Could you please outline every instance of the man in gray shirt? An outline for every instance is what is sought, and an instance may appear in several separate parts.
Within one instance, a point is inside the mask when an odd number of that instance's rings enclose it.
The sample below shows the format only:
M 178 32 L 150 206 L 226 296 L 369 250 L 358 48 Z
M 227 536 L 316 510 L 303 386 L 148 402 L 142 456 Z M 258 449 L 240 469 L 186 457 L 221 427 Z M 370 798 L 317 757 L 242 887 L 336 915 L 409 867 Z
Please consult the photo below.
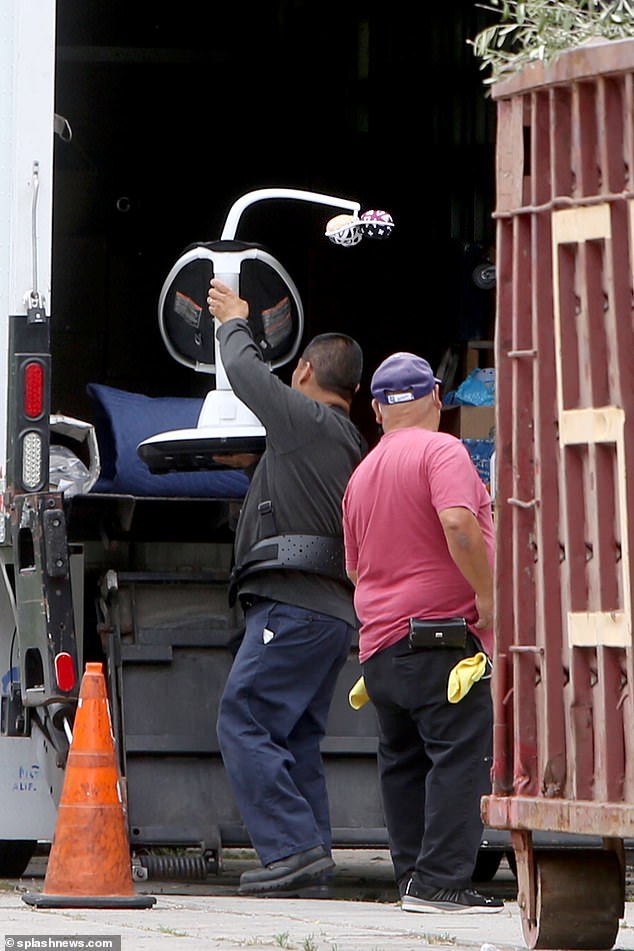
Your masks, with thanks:
M 266 450 L 255 469 L 238 523 L 235 545 L 235 584 L 245 612 L 246 631 L 221 697 L 217 729 L 225 767 L 244 822 L 263 868 L 243 873 L 238 893 L 249 895 L 298 895 L 320 883 L 333 867 L 328 799 L 320 748 L 339 671 L 346 660 L 357 623 L 343 561 L 341 501 L 349 477 L 364 452 L 364 441 L 348 415 L 361 378 L 362 354 L 358 343 L 343 334 L 321 334 L 307 345 L 293 373 L 291 388 L 269 371 L 247 325 L 248 303 L 215 278 L 211 283 L 208 300 L 210 313 L 221 323 L 217 335 L 226 374 L 237 397 L 257 415 L 266 430 Z

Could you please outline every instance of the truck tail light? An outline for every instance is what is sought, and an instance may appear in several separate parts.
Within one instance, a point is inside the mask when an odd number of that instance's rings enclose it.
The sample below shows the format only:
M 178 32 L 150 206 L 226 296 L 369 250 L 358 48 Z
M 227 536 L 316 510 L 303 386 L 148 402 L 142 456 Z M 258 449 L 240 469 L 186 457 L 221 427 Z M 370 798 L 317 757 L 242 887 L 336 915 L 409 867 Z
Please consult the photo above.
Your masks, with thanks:
M 67 652 L 59 652 L 55 657 L 55 669 L 57 684 L 61 690 L 68 691 L 72 689 L 76 681 L 76 676 L 74 664 L 72 656 Z
M 25 489 L 30 490 L 35 490 L 41 484 L 43 473 L 42 467 L 43 463 L 42 440 L 40 433 L 34 431 L 30 431 L 25 433 L 22 439 L 22 482 Z
M 37 361 L 30 361 L 25 366 L 23 372 L 23 409 L 26 416 L 30 419 L 34 420 L 40 418 L 44 410 L 44 387 L 45 379 L 44 368 L 41 362 Z
M 47 488 L 49 479 L 49 462 L 50 354 L 44 351 L 43 345 L 28 352 L 20 352 L 21 348 L 15 353 L 16 371 L 10 382 L 10 414 L 11 476 L 17 492 L 38 492 Z M 21 332 L 34 329 L 20 326 Z M 34 344 L 43 344 L 38 338 Z

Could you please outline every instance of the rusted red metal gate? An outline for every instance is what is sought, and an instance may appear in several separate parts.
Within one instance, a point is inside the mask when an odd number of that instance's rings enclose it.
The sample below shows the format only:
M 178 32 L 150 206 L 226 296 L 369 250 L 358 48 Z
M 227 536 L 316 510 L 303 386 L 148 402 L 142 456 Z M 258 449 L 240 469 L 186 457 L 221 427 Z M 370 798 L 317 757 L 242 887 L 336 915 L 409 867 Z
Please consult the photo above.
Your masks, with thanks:
M 538 64 L 493 87 L 498 109 L 496 395 L 497 640 L 494 685 L 495 715 L 493 793 L 482 802 L 486 824 L 513 831 L 525 941 L 532 948 L 611 948 L 615 941 L 624 901 L 623 839 L 634 836 L 634 675 L 632 645 L 632 601 L 634 550 L 634 40 L 589 45 L 567 52 L 548 68 Z M 540 829 L 602 836 L 604 849 L 552 854 L 533 850 L 532 833 Z

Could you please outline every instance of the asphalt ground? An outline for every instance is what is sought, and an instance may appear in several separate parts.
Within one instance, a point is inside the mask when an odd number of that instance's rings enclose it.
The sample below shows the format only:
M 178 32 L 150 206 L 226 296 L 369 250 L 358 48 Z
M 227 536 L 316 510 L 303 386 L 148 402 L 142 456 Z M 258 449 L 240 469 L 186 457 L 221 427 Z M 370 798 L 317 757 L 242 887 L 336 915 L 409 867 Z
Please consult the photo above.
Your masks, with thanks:
M 155 904 L 148 910 L 83 908 L 37 909 L 24 902 L 23 894 L 40 892 L 44 885 L 46 857 L 36 856 L 21 879 L 0 882 L 0 950 L 64 947 L 111 949 L 115 951 L 193 951 L 287 949 L 294 951 L 413 951 L 434 947 L 484 951 L 524 949 L 515 878 L 504 861 L 493 880 L 479 886 L 482 891 L 504 898 L 505 908 L 499 914 L 414 914 L 401 911 L 387 851 L 335 850 L 336 866 L 330 898 L 316 899 L 254 899 L 235 895 L 241 872 L 258 864 L 249 851 L 226 852 L 220 873 L 199 881 L 151 880 L 135 883 L 136 893 L 156 898 Z M 634 903 L 628 901 L 615 946 L 620 951 L 634 951 Z

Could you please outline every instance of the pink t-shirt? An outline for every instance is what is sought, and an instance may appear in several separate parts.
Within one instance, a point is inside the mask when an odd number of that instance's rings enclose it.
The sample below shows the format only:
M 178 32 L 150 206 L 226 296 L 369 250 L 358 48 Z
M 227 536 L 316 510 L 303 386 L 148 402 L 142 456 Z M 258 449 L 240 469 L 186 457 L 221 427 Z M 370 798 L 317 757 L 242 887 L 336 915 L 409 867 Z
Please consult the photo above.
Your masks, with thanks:
M 357 571 L 355 610 L 360 621 L 359 660 L 363 662 L 374 653 L 389 646 L 407 634 L 410 617 L 430 618 L 464 616 L 471 625 L 477 620 L 474 591 L 455 564 L 449 551 L 438 513 L 450 507 L 465 507 L 477 517 L 493 567 L 494 535 L 490 498 L 464 445 L 454 436 L 413 427 L 393 431 L 383 436 L 376 447 L 365 457 L 352 474 L 343 499 L 343 520 L 347 570 Z M 474 631 L 486 652 L 492 654 L 493 630 Z

